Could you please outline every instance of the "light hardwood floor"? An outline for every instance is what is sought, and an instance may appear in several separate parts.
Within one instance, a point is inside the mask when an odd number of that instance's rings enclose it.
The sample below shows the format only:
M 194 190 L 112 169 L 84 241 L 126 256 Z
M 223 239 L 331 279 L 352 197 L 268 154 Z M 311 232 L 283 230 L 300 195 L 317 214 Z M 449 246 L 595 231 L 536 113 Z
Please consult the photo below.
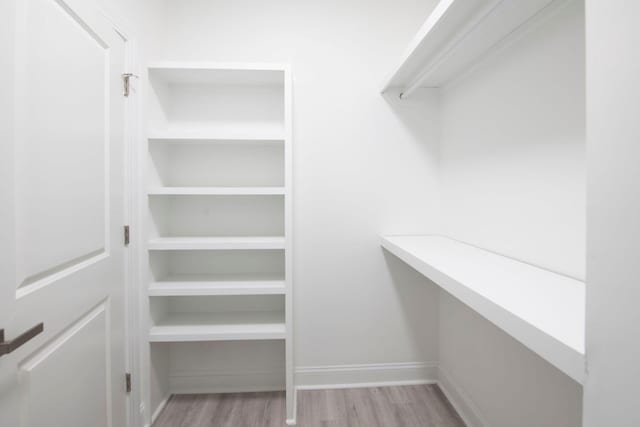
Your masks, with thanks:
M 464 427 L 465 425 L 441 391 L 437 385 L 417 385 L 413 386 L 303 391 L 298 392 L 298 426 L 303 427 Z M 262 393 L 241 393 L 198 395 L 174 395 L 153 426 L 155 427 L 284 427 L 285 423 L 285 407 L 284 392 L 264 392 Z

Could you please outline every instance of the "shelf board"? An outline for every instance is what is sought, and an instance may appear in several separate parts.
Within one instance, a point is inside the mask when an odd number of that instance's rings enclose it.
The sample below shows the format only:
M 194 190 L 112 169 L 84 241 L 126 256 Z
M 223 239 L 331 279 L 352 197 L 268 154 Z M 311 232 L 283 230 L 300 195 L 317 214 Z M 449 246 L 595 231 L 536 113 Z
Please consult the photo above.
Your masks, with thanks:
M 148 190 L 148 195 L 222 195 L 284 195 L 285 191 L 284 187 L 156 187 Z
M 148 241 L 148 250 L 220 250 L 283 249 L 285 248 L 285 239 L 281 236 L 255 236 L 253 237 L 167 237 L 155 238 Z
M 258 63 L 224 63 L 202 62 L 184 62 L 166 61 L 149 63 L 148 67 L 150 78 L 159 80 L 167 84 L 204 84 L 239 85 L 284 86 L 284 72 L 288 69 L 288 65 L 280 64 Z
M 212 341 L 257 340 L 276 340 L 285 339 L 286 331 L 283 312 L 233 312 L 231 313 L 178 313 L 172 314 L 151 328 L 149 334 L 149 342 L 179 342 Z
M 150 284 L 148 291 L 148 296 L 205 296 L 228 295 L 285 295 L 285 282 L 282 274 L 237 274 L 233 275 L 172 275 Z
M 221 133 L 206 131 L 193 132 L 171 131 L 150 131 L 146 138 L 151 142 L 178 143 L 200 142 L 201 143 L 216 143 L 227 142 L 231 143 L 254 142 L 268 143 L 271 142 L 283 142 L 285 138 L 284 132 L 271 132 L 251 133 L 243 130 L 238 132 L 228 133 Z
M 382 93 L 391 88 L 399 88 L 405 97 L 419 87 L 440 87 L 471 65 L 497 44 L 551 5 L 566 3 L 566 0 L 519 0 L 515 1 L 493 0 L 441 0 L 422 26 L 407 48 L 382 88 Z
M 380 243 L 383 247 L 500 328 L 579 383 L 583 382 L 585 363 L 585 286 L 583 282 L 561 275 L 444 237 L 434 236 L 383 236 Z

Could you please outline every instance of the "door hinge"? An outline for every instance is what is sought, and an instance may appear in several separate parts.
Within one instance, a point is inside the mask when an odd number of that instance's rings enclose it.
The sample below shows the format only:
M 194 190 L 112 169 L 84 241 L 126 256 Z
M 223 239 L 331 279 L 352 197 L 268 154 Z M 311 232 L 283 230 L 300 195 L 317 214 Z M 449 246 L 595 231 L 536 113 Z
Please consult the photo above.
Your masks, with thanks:
M 130 229 L 129 225 L 125 225 L 124 228 L 124 242 L 125 246 L 129 245 L 130 241 Z
M 132 390 L 131 374 L 130 373 L 126 373 L 125 376 L 125 389 L 127 393 L 130 393 Z
M 123 96 L 128 97 L 130 93 L 131 85 L 130 81 L 131 77 L 137 78 L 140 77 L 132 73 L 124 73 L 123 75 L 122 73 L 123 85 Z

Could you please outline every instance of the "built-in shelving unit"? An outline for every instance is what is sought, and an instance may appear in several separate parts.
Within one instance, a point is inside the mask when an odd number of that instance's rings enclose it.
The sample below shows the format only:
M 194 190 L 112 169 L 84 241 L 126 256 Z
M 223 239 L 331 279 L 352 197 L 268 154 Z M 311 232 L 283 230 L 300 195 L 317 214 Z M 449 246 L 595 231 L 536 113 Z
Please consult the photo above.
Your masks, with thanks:
M 573 379 L 582 383 L 585 370 L 585 286 L 583 282 L 469 245 L 445 237 L 444 236 L 383 236 L 380 244 L 390 252 L 430 279 L 446 291 L 486 318 Z
M 391 88 L 399 88 L 403 97 L 407 97 L 419 87 L 440 87 L 467 68 L 500 42 L 519 28 L 553 5 L 563 3 L 565 0 L 441 0 L 422 26 L 397 63 L 382 87 L 382 93 Z
M 180 393 L 189 388 L 189 378 L 197 378 L 202 370 L 222 375 L 225 384 L 204 384 L 200 378 L 192 388 L 202 392 L 220 392 L 231 385 L 232 391 L 247 390 L 287 389 L 287 419 L 294 420 L 294 408 L 292 327 L 291 110 L 291 76 L 288 66 L 263 64 L 226 64 L 161 62 L 149 65 L 147 156 L 146 160 L 147 240 L 145 254 L 149 267 L 146 293 L 149 312 L 150 407 L 156 412 L 163 399 L 172 393 L 172 366 L 179 365 L 174 357 L 205 360 L 191 375 L 181 370 Z M 264 382 L 249 385 L 244 375 L 233 386 L 233 375 L 244 370 L 267 369 L 259 366 L 242 366 L 243 355 L 230 356 L 236 347 L 259 355 L 269 369 L 281 364 L 285 373 L 281 381 L 265 384 L 263 376 L 255 380 Z M 232 342 L 243 341 L 242 347 L 231 346 Z M 204 357 L 202 352 L 211 352 L 211 358 Z

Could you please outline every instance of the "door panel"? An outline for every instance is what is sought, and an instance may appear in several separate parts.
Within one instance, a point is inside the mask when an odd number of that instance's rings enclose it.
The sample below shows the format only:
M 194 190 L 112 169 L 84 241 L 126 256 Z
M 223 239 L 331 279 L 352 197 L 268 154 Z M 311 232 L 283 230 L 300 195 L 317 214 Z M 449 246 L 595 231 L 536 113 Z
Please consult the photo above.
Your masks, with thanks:
M 18 102 L 16 142 L 16 190 L 17 286 L 22 287 L 50 279 L 51 275 L 76 267 L 80 263 L 104 253 L 108 235 L 105 231 L 108 214 L 108 200 L 104 197 L 107 187 L 109 128 L 108 87 L 109 47 L 80 17 L 54 0 L 32 0 L 27 2 L 23 25 L 24 44 L 20 46 L 22 70 L 17 74 L 17 87 L 22 89 Z
M 110 377 L 104 373 L 109 371 L 109 342 L 108 303 L 102 303 L 69 327 L 53 340 L 20 364 L 20 389 L 21 401 L 26 417 L 21 421 L 24 426 L 44 426 L 51 425 L 51 420 L 56 420 L 56 425 L 68 427 L 109 426 L 110 410 Z M 81 407 L 78 402 L 84 403 Z
M 0 72 L 12 86 L 12 103 L 0 103 L 0 113 L 11 119 L 7 127 L 0 128 L 3 137 L 0 164 L 3 168 L 0 187 L 0 227 L 7 239 L 0 242 L 0 295 L 9 297 L 1 304 L 0 325 L 8 339 L 43 321 L 45 331 L 11 353 L 0 358 L 0 425 L 10 427 L 122 427 L 126 425 L 124 314 L 124 246 L 122 242 L 122 228 L 124 224 L 124 102 L 121 75 L 124 71 L 124 40 L 91 0 L 7 0 L 0 7 L 0 24 L 11 37 L 0 42 L 0 56 L 8 55 L 8 67 Z

